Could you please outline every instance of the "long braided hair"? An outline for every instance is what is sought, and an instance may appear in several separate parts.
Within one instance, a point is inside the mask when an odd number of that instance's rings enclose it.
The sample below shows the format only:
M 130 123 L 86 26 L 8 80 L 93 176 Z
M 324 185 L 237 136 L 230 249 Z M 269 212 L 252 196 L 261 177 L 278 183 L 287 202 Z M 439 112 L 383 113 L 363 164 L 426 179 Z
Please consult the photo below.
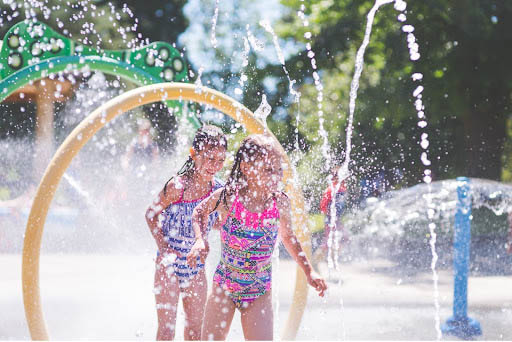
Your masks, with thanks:
M 221 146 L 222 147 L 227 148 L 227 140 L 225 135 L 219 127 L 212 125 L 205 125 L 199 128 L 194 137 L 192 144 L 192 148 L 197 152 L 199 152 L 208 148 Z M 180 169 L 177 173 L 177 176 L 186 175 L 186 176 L 190 175 L 194 172 L 195 168 L 194 161 L 190 155 L 187 160 Z M 166 194 L 167 184 L 176 176 L 172 176 L 165 184 L 163 190 L 164 195 Z
M 275 149 L 274 144 L 270 138 L 261 134 L 253 134 L 245 138 L 241 143 L 235 157 L 232 169 L 225 185 L 213 210 L 214 212 L 221 201 L 227 206 L 227 196 L 231 195 L 240 189 L 244 176 L 240 166 L 241 162 L 253 162 L 259 159 L 262 159 L 269 155 Z

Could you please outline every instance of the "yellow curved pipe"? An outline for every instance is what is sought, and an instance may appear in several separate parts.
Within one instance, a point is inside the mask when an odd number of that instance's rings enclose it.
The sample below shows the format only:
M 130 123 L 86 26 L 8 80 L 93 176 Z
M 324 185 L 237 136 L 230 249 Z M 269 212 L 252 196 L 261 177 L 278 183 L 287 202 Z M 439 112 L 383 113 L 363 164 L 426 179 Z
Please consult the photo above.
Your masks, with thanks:
M 255 118 L 251 111 L 233 99 L 217 91 L 204 87 L 199 89 L 194 85 L 179 83 L 162 83 L 141 87 L 127 92 L 109 101 L 98 108 L 82 121 L 68 136 L 56 152 L 45 172 L 36 193 L 27 224 L 24 241 L 22 261 L 22 287 L 26 318 L 32 339 L 37 340 L 49 340 L 48 334 L 42 311 L 39 284 L 39 260 L 42 234 L 48 210 L 61 178 L 74 157 L 93 135 L 107 123 L 116 117 L 130 110 L 145 104 L 166 100 L 187 100 L 209 105 L 230 116 L 245 126 L 250 133 L 263 133 L 265 129 L 261 121 Z M 298 237 L 307 255 L 311 258 L 310 239 L 302 192 L 294 185 L 291 164 L 281 145 L 278 143 L 279 148 L 285 157 L 285 166 L 284 177 L 286 188 L 292 203 L 292 213 L 294 226 Z M 288 319 L 283 334 L 283 339 L 289 340 L 295 338 L 306 303 L 308 286 L 302 270 L 298 268 L 294 295 Z M 275 136 L 268 132 L 273 138 L 277 143 Z

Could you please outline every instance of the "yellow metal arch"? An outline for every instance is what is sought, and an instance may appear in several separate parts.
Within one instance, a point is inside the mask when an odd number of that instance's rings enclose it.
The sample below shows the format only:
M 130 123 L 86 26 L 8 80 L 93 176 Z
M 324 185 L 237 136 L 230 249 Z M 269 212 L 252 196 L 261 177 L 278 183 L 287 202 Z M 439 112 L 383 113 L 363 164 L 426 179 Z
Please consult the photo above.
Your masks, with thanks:
M 108 122 L 120 115 L 139 106 L 153 102 L 169 100 L 187 100 L 209 105 L 230 116 L 245 126 L 250 133 L 264 133 L 264 125 L 255 117 L 251 111 L 233 99 L 217 91 L 204 87 L 199 90 L 194 85 L 182 83 L 161 83 L 138 88 L 127 92 L 109 101 L 98 108 L 82 121 L 69 135 L 56 152 L 45 172 L 36 193 L 27 224 L 23 249 L 22 272 L 22 287 L 26 318 L 32 339 L 37 340 L 48 340 L 49 338 L 42 311 L 39 284 L 39 260 L 42 235 L 47 213 L 61 178 L 74 157 L 96 132 Z M 293 181 L 291 164 L 280 144 L 277 144 L 285 157 L 284 179 L 286 184 L 286 188 L 292 203 L 293 222 L 298 237 L 306 253 L 311 257 L 310 238 L 304 206 L 304 199 L 301 191 Z M 289 316 L 282 337 L 286 340 L 294 339 L 296 335 L 306 304 L 308 287 L 305 276 L 301 269 L 297 268 L 296 284 Z M 278 140 L 270 133 L 276 141 Z

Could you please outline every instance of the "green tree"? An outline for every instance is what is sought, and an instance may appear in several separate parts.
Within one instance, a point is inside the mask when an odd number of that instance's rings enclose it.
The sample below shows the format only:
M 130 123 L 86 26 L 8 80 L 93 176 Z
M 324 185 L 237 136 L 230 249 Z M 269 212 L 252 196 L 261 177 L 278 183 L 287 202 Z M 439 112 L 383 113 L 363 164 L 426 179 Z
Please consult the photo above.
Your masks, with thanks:
M 362 82 L 357 103 L 354 141 L 356 162 L 361 170 L 367 169 L 368 164 L 374 164 L 376 169 L 389 167 L 394 163 L 403 164 L 408 171 L 409 181 L 420 180 L 421 174 L 419 136 L 411 94 L 416 85 L 410 80 L 411 72 L 420 72 L 425 76 L 422 83 L 425 87 L 423 98 L 429 123 L 428 131 L 431 144 L 429 148 L 435 178 L 446 178 L 461 175 L 494 179 L 501 179 L 504 147 L 506 136 L 506 121 L 510 116 L 512 81 L 512 69 L 506 64 L 512 59 L 511 30 L 512 3 L 497 1 L 463 0 L 435 0 L 426 2 L 408 2 L 406 23 L 414 26 L 422 58 L 414 63 L 409 60 L 406 39 L 396 18 L 397 14 L 392 5 L 383 6 L 377 14 L 370 44 L 366 53 Z M 304 34 L 309 30 L 313 35 L 313 47 L 324 84 L 324 104 L 331 140 L 336 145 L 344 140 L 349 85 L 347 81 L 353 74 L 354 53 L 362 41 L 367 13 L 373 5 L 373 1 L 311 1 L 285 0 L 284 4 L 296 10 L 303 4 L 310 23 L 306 28 L 294 13 L 281 21 L 280 34 L 284 37 L 291 37 L 305 42 Z M 311 143 L 319 144 L 314 135 L 316 124 L 314 91 L 306 90 L 312 86 L 304 85 L 302 93 L 310 99 L 311 105 L 302 105 L 305 118 L 302 126 Z M 297 74 L 311 74 L 309 60 L 304 51 L 286 61 Z

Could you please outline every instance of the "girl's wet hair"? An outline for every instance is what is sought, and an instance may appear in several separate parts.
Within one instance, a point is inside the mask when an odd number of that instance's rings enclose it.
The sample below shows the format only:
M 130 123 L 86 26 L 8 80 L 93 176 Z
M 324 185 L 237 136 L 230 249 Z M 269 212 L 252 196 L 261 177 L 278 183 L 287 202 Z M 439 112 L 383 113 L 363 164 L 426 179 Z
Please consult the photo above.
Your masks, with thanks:
M 247 137 L 242 141 L 236 154 L 233 166 L 227 181 L 213 210 L 216 210 L 222 200 L 227 207 L 227 196 L 232 194 L 238 190 L 240 186 L 240 182 L 243 177 L 243 173 L 241 170 L 240 165 L 242 161 L 247 162 L 253 162 L 259 159 L 262 159 L 275 151 L 275 146 L 273 141 L 269 137 L 259 134 L 255 134 Z
M 222 147 L 227 149 L 227 140 L 225 135 L 220 128 L 212 125 L 205 125 L 199 128 L 194 137 L 192 144 L 193 149 L 197 152 L 203 151 L 208 148 L 217 147 Z M 193 160 L 190 155 L 187 160 L 177 173 L 177 175 L 185 175 L 189 174 L 194 171 L 195 166 Z M 166 182 L 163 189 L 164 195 L 166 194 L 166 190 L 168 183 L 175 177 L 173 176 Z

